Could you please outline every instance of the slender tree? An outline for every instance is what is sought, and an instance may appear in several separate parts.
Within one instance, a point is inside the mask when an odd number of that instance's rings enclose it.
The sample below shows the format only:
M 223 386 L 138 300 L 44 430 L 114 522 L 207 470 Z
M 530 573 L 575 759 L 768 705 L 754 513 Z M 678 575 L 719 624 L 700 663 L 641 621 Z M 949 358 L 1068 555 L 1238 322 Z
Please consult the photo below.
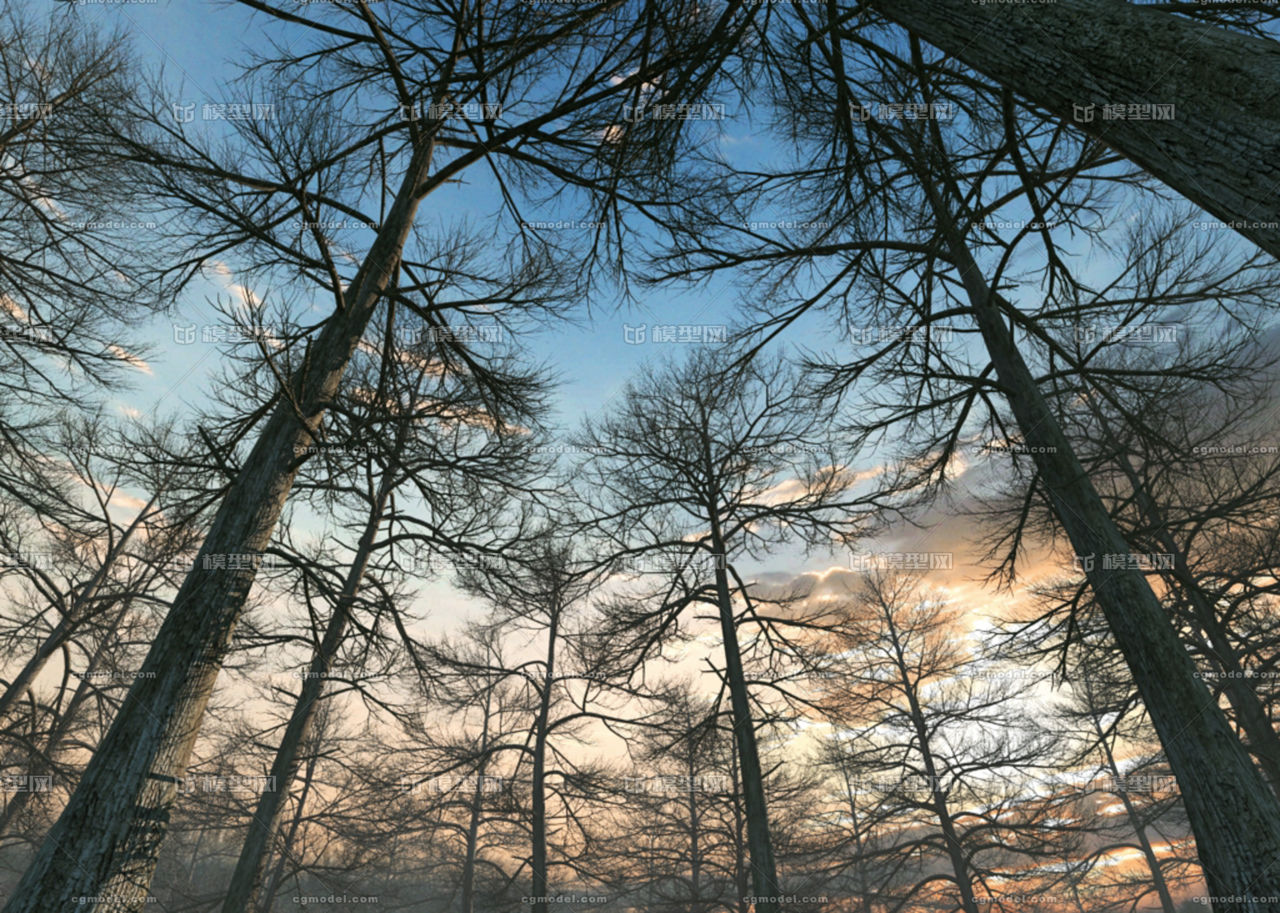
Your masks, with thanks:
M 96 910 L 140 910 L 166 829 L 166 822 L 204 711 L 256 572 L 256 561 L 269 543 L 307 448 L 323 438 L 322 420 L 378 307 L 389 300 L 414 311 L 425 327 L 439 328 L 442 313 L 468 305 L 445 297 L 473 272 L 420 272 L 406 256 L 420 204 L 474 162 L 493 162 L 509 151 L 517 169 L 559 173 L 560 164 L 533 151 L 541 142 L 556 148 L 618 114 L 625 98 L 670 63 L 693 80 L 697 58 L 683 41 L 674 48 L 660 37 L 666 9 L 620 10 L 610 5 L 553 13 L 522 3 L 441 8 L 423 22 L 413 4 L 397 4 L 380 20 L 364 2 L 328 11 L 356 29 L 251 3 L 330 47 L 318 71 L 310 53 L 279 63 L 282 70 L 310 74 L 317 114 L 288 122 L 275 140 L 314 152 L 293 174 L 278 175 L 279 163 L 296 161 L 292 152 L 261 158 L 266 174 L 245 175 L 242 168 L 221 168 L 193 143 L 175 135 L 172 157 L 140 147 L 134 157 L 150 165 L 177 166 L 167 189 L 223 225 L 230 237 L 251 239 L 274 262 L 291 258 L 333 298 L 335 308 L 312 335 L 288 339 L 284 355 L 266 359 L 279 381 L 272 398 L 263 406 L 257 439 L 221 500 L 196 566 L 183 583 L 143 671 L 82 781 L 6 908 L 7 913 L 59 909 L 76 896 L 97 896 Z M 378 144 L 367 124 L 339 124 L 341 112 L 366 111 L 366 104 L 336 105 L 329 75 L 343 83 L 351 70 L 359 72 L 360 93 L 382 92 L 376 104 L 393 115 L 394 151 L 373 153 L 377 190 L 388 203 L 378 217 L 359 220 L 377 227 L 353 274 L 344 277 L 331 240 L 313 230 L 290 245 L 263 231 L 259 210 L 250 218 L 239 195 L 246 192 L 310 223 L 320 211 L 359 214 L 362 192 L 341 199 L 306 186 L 345 164 L 348 169 Z M 495 282 L 474 306 L 547 300 L 546 266 L 534 257 L 507 282 Z M 477 137 L 449 120 L 440 107 L 494 100 L 508 105 L 508 120 Z M 553 87 L 543 77 L 553 60 L 572 60 Z M 474 371 L 483 366 L 458 345 L 452 354 Z M 501 409 L 502 390 L 490 387 L 491 411 Z M 270 145 L 269 131 L 250 125 L 249 132 Z M 235 568 L 214 566 L 228 555 L 238 555 Z M 209 179 L 191 191 L 191 175 Z M 209 183 L 224 189 L 210 198 Z
M 867 512 L 851 492 L 854 483 L 848 459 L 840 457 L 818 415 L 793 409 L 795 378 L 782 364 L 758 365 L 748 361 L 721 367 L 715 350 L 702 350 L 685 362 L 650 371 L 627 387 L 622 404 L 608 419 L 587 425 L 578 444 L 591 458 L 578 470 L 594 512 L 591 522 L 608 537 L 606 550 L 621 568 L 654 573 L 661 588 L 648 604 L 619 603 L 607 633 L 639 661 L 673 635 L 685 610 L 701 603 L 711 608 L 723 650 L 723 683 L 729 697 L 745 801 L 753 889 L 759 911 L 776 912 L 781 894 L 770 833 L 763 771 L 757 741 L 758 719 L 744 665 L 740 625 L 761 624 L 755 595 L 736 563 L 789 539 L 826 544 L 852 535 Z

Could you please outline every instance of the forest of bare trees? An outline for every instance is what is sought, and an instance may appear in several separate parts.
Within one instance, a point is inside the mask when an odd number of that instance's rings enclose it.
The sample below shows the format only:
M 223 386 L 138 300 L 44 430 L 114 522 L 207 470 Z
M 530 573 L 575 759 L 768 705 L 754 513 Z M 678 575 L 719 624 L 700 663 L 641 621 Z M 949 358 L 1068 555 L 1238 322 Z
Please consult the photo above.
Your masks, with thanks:
M 1098 0 L 0 0 L 0 901 L 3 913 L 279 913 L 303 908 L 418 913 L 1159 913 L 1280 911 L 1280 12 L 1271 3 Z

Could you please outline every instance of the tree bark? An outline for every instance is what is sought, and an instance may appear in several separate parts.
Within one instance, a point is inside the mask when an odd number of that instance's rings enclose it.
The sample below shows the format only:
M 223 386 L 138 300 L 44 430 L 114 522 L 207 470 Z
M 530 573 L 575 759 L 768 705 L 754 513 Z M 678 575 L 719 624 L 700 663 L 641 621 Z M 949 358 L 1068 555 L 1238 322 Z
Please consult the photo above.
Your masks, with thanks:
M 387 218 L 351 284 L 342 308 L 331 316 L 308 354 L 306 363 L 270 419 L 219 507 L 197 561 L 184 582 L 113 725 L 92 758 L 79 785 L 4 908 L 4 913 L 59 913 L 75 905 L 89 913 L 135 913 L 143 909 L 161 845 L 167 833 L 172 808 L 217 677 L 255 577 L 255 560 L 268 546 L 300 464 L 297 454 L 310 444 L 376 306 L 396 270 L 420 200 L 418 189 L 428 176 L 434 145 L 427 141 L 415 149 Z M 229 564 L 228 555 L 253 556 L 224 570 L 210 566 L 215 555 Z M 79 903 L 83 896 L 96 898 L 92 903 Z
M 1128 554 L 1129 548 L 1079 461 L 1020 354 L 991 289 L 983 277 L 937 187 L 924 184 L 954 265 L 958 268 L 973 313 L 1001 385 L 1062 526 L 1077 555 L 1088 559 L 1087 578 L 1157 731 L 1181 791 L 1195 838 L 1210 895 L 1224 899 L 1214 903 L 1214 911 L 1268 911 L 1274 908 L 1267 897 L 1280 894 L 1280 807 L 1215 701 L 1196 675 L 1195 667 L 1144 575 L 1135 569 L 1102 569 L 1101 555 Z
M 772 845 L 762 771 L 734 618 L 725 558 L 726 553 L 717 509 L 712 504 L 710 514 L 712 546 L 716 556 L 715 576 L 719 618 L 723 643 L 726 682 L 729 693 L 743 788 L 752 889 L 758 899 L 752 908 L 757 913 L 779 913 L 781 906 L 775 898 L 781 896 Z
M 1276 257 L 1280 254 L 1280 45 L 1121 0 L 1056 0 L 1050 3 L 984 3 L 971 0 L 873 0 L 871 6 L 924 40 L 1109 145 Z M 1174 105 L 1172 119 L 1104 119 L 1104 105 Z
M 560 616 L 559 593 L 554 593 L 548 627 L 548 641 L 538 715 L 535 728 L 532 762 L 531 834 L 532 910 L 536 913 L 549 913 L 548 882 L 547 820 L 545 788 L 545 767 L 552 685 L 553 681 Z

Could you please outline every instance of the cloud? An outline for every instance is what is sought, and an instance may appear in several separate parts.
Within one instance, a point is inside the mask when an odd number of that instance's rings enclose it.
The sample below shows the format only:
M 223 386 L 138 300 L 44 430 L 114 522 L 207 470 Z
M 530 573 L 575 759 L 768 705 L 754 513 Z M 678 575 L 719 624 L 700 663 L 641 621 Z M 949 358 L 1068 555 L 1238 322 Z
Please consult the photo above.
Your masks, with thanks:
M 205 276 L 218 284 L 236 300 L 241 308 L 247 309 L 261 307 L 262 298 L 248 286 L 234 281 L 234 271 L 225 261 L 212 259 L 204 261 L 201 265 L 201 270 Z
M 229 282 L 233 274 L 231 268 L 225 262 L 218 260 L 205 260 L 201 265 L 202 271 L 211 278 L 217 278 Z
M 26 323 L 28 320 L 28 316 L 24 309 L 15 302 L 11 297 L 6 294 L 0 294 L 0 310 L 2 310 L 19 323 Z
M 146 374 L 153 375 L 152 367 L 142 358 L 129 352 L 120 346 L 115 344 L 112 344 L 107 347 L 113 357 Z

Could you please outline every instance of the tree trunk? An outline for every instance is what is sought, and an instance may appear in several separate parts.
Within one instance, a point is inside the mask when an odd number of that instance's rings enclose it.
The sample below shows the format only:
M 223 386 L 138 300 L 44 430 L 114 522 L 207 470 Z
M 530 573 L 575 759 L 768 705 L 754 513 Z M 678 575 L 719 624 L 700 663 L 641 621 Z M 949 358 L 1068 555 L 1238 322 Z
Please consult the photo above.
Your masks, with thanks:
M 48 661 L 59 649 L 76 628 L 70 611 L 59 620 L 52 631 L 48 634 L 34 653 L 0 696 L 0 721 L 8 716 L 14 705 L 23 698 L 34 680 L 44 668 Z
M 734 850 L 734 884 L 737 891 L 734 907 L 738 913 L 749 913 L 750 908 L 746 899 L 751 888 L 750 883 L 751 876 L 750 867 L 747 857 L 747 842 L 744 838 L 744 833 L 748 827 L 742 799 L 742 780 L 739 757 L 736 751 L 730 753 L 731 771 L 734 787 L 732 799 Z
M 428 141 L 415 149 L 388 217 L 349 287 L 344 306 L 330 317 L 311 348 L 305 364 L 270 419 L 219 507 L 196 564 L 183 583 L 143 665 L 143 673 L 130 690 L 112 726 L 90 762 L 79 785 L 4 908 L 4 913 L 60 913 L 76 904 L 87 913 L 135 913 L 143 909 L 161 845 L 167 833 L 171 811 L 213 688 L 256 573 L 255 561 L 268 546 L 300 464 L 298 453 L 311 443 L 376 306 L 395 273 L 420 200 L 417 188 L 427 179 L 434 146 Z M 228 565 L 226 570 L 210 566 L 215 557 Z M 246 556 L 233 568 L 227 556 Z M 78 904 L 83 895 L 98 898 L 91 904 Z
M 904 694 L 908 701 L 911 723 L 919 743 L 919 750 L 928 780 L 926 788 L 930 790 L 932 805 L 943 838 L 964 913 L 980 913 L 973 889 L 973 876 L 941 786 L 939 770 L 930 742 L 930 730 L 912 678 L 912 673 L 902 652 L 896 624 L 891 610 L 885 610 L 885 617 L 895 649 L 895 663 Z
M 1173 578 L 1179 583 L 1191 606 L 1193 621 L 1207 641 L 1207 653 L 1223 676 L 1223 690 L 1236 714 L 1236 719 L 1248 739 L 1248 746 L 1257 760 L 1274 792 L 1280 795 L 1280 739 L 1257 692 L 1245 679 L 1243 667 L 1225 628 L 1220 622 L 1209 599 L 1189 566 L 1184 550 L 1179 547 L 1169 532 L 1161 510 L 1124 453 L 1117 453 L 1117 460 L 1128 481 L 1146 521 L 1151 527 L 1160 546 L 1174 558 Z M 1116 441 L 1100 408 L 1093 412 L 1102 425 L 1104 433 Z
M 706 908 L 702 901 L 702 861 L 701 838 L 701 816 L 695 785 L 697 781 L 697 768 L 694 745 L 691 741 L 686 758 L 686 771 L 688 778 L 688 788 L 687 792 L 690 864 L 690 913 L 701 913 Z
M 1280 807 L 1210 693 L 1196 677 L 1196 669 L 1152 589 L 1139 570 L 1102 568 L 1101 555 L 1128 554 L 1129 548 L 1080 463 L 1015 344 L 995 298 L 934 184 L 923 184 L 930 201 L 1007 400 L 1029 448 L 1056 515 L 1078 556 L 1086 559 L 1088 580 L 1115 640 L 1125 658 L 1178 781 L 1196 840 L 1210 894 L 1224 899 L 1214 904 L 1214 911 L 1271 911 L 1267 897 L 1280 894 Z
M 354 602 L 363 582 L 393 483 L 394 471 L 388 468 L 383 474 L 350 568 L 321 641 L 314 654 L 270 771 L 270 788 L 262 792 L 222 906 L 223 913 L 257 913 L 259 893 L 284 809 L 284 802 L 300 763 L 299 751 L 312 731 L 329 674 L 346 634 Z
M 750 854 L 752 890 L 758 899 L 752 908 L 758 913 L 779 913 L 781 907 L 776 898 L 781 896 L 770 834 L 762 771 L 738 640 L 725 560 L 726 552 L 717 511 L 713 506 L 710 512 L 712 545 L 716 558 L 715 576 L 719 618 L 724 650 L 726 684 L 730 695 L 735 740 L 738 752 L 746 813 L 747 840 Z
M 95 674 L 105 657 L 108 644 L 107 636 L 101 636 L 98 640 L 93 653 L 71 697 L 59 718 L 51 728 L 40 757 L 35 762 L 43 767 L 50 764 L 76 720 L 82 705 L 89 699 Z M 0 815 L 0 837 L 7 833 L 12 822 L 17 818 L 33 796 L 33 791 L 17 792 Z M 129 609 L 130 603 L 127 599 L 120 610 L 107 624 L 107 631 L 116 632 Z
M 548 913 L 548 882 L 547 821 L 545 787 L 545 762 L 552 688 L 560 614 L 559 604 L 553 604 L 548 625 L 548 642 L 533 749 L 532 768 L 531 848 L 532 894 L 531 909 L 536 913 Z M 558 602 L 558 593 L 553 598 Z
M 874 913 L 872 902 L 872 890 L 865 859 L 866 848 L 870 846 L 870 835 L 864 840 L 860 815 L 857 803 L 857 793 L 848 766 L 842 761 L 840 771 L 845 787 L 855 854 L 855 878 L 860 898 L 861 913 Z
M 268 911 L 272 909 L 275 897 L 285 877 L 285 868 L 290 848 L 294 846 L 304 818 L 306 804 L 311 792 L 320 755 L 319 751 L 314 751 L 309 755 L 302 781 L 302 785 L 289 828 L 282 843 L 282 849 L 269 881 L 261 894 L 260 903 L 261 909 Z
M 873 0 L 872 6 L 913 33 L 1055 115 L 1074 122 L 1275 256 L 1280 252 L 1280 70 L 1280 47 L 1275 42 L 1188 20 L 1122 0 L 1056 0 L 1050 3 L 984 3 L 971 0 Z M 1173 105 L 1170 119 L 1106 118 L 1105 105 L 1119 105 L 1127 115 L 1129 105 Z
M 461 883 L 461 913 L 475 913 L 475 872 L 478 853 L 479 831 L 484 806 L 483 785 L 489 762 L 489 731 L 491 722 L 493 693 L 491 689 L 485 689 L 485 695 L 479 761 L 477 765 L 477 781 L 472 796 L 472 803 L 467 829 L 464 861 Z

